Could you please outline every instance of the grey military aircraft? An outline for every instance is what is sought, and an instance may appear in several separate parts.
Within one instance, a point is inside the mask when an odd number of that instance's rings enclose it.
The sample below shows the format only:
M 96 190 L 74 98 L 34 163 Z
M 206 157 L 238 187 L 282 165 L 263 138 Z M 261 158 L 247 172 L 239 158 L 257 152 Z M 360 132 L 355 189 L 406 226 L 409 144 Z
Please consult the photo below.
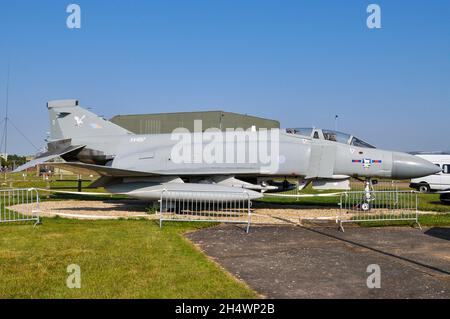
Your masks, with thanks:
M 78 100 L 60 100 L 47 103 L 50 120 L 50 133 L 47 139 L 47 150 L 16 170 L 20 171 L 38 164 L 47 164 L 82 174 L 95 174 L 101 176 L 92 186 L 103 186 L 109 192 L 142 199 L 157 200 L 163 191 L 188 191 L 199 199 L 205 198 L 205 193 L 219 192 L 226 201 L 226 194 L 246 193 L 252 199 L 260 198 L 264 192 L 273 192 L 285 190 L 285 183 L 277 184 L 274 180 L 294 178 L 307 182 L 314 181 L 330 182 L 354 177 L 370 183 L 375 178 L 408 179 L 437 173 L 440 169 L 428 161 L 409 154 L 378 149 L 358 138 L 347 134 L 328 130 L 313 129 L 259 130 L 228 130 L 224 132 L 211 129 L 188 132 L 182 129 L 171 134 L 137 135 L 79 106 Z

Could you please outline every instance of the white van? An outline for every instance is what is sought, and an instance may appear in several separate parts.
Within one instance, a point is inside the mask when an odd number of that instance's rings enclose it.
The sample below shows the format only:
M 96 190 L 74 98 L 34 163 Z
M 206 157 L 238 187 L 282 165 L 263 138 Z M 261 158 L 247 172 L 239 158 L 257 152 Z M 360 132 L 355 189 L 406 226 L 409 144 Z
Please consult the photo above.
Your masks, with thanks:
M 437 191 L 450 190 L 450 153 L 446 154 L 442 153 L 437 153 L 435 154 L 415 154 L 418 156 L 433 163 L 441 168 L 441 172 L 431 175 L 424 177 L 413 179 L 411 181 L 410 187 L 418 190 L 423 193 L 433 191 Z

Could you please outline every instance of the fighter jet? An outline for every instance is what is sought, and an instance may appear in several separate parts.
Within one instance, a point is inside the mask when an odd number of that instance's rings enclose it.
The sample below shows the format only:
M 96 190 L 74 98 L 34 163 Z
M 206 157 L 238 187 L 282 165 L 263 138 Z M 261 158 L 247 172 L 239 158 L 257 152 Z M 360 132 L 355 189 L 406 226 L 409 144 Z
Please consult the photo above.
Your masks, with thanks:
M 217 192 L 222 194 L 222 200 L 226 200 L 228 194 L 247 193 L 250 199 L 261 198 L 264 192 L 282 191 L 286 189 L 273 181 L 281 179 L 296 178 L 306 183 L 313 181 L 329 182 L 354 177 L 369 183 L 375 178 L 408 179 L 437 173 L 440 169 L 428 161 L 409 154 L 378 149 L 360 139 L 350 135 L 333 131 L 316 129 L 254 130 L 235 130 L 201 129 L 191 132 L 181 129 L 168 134 L 137 135 L 79 106 L 78 100 L 60 100 L 47 102 L 50 121 L 50 133 L 47 139 L 47 150 L 16 170 L 20 171 L 38 164 L 48 164 L 81 174 L 95 174 L 101 177 L 92 184 L 93 188 L 103 186 L 109 192 L 147 200 L 159 200 L 163 191 L 188 191 L 200 200 L 208 193 Z M 230 195 L 229 199 L 236 198 Z

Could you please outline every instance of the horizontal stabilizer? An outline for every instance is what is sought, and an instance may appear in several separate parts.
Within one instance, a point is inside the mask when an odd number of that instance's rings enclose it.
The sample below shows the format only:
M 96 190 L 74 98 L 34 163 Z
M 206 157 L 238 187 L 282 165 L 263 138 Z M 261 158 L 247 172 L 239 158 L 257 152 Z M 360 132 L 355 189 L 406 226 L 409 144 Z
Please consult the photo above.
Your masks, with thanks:
M 81 145 L 79 146 L 73 146 L 67 147 L 63 149 L 58 152 L 47 152 L 40 155 L 36 158 L 20 166 L 13 171 L 13 173 L 19 172 L 33 167 L 40 164 L 52 164 L 53 166 L 53 163 L 46 163 L 49 161 L 69 153 L 78 151 L 85 147 L 85 145 Z

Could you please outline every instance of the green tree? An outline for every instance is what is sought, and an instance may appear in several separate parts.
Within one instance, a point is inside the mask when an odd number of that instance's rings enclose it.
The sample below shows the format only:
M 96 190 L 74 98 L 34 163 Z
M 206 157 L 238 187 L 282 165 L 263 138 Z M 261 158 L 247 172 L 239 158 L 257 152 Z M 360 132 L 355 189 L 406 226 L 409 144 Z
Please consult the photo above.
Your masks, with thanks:
M 2 156 L 1 161 L 1 165 L 4 166 L 10 167 L 12 168 L 15 164 L 15 167 L 22 165 L 25 163 L 26 163 L 26 158 L 25 156 L 21 156 L 14 154 L 10 155 L 8 155 L 8 160 L 6 161 Z

